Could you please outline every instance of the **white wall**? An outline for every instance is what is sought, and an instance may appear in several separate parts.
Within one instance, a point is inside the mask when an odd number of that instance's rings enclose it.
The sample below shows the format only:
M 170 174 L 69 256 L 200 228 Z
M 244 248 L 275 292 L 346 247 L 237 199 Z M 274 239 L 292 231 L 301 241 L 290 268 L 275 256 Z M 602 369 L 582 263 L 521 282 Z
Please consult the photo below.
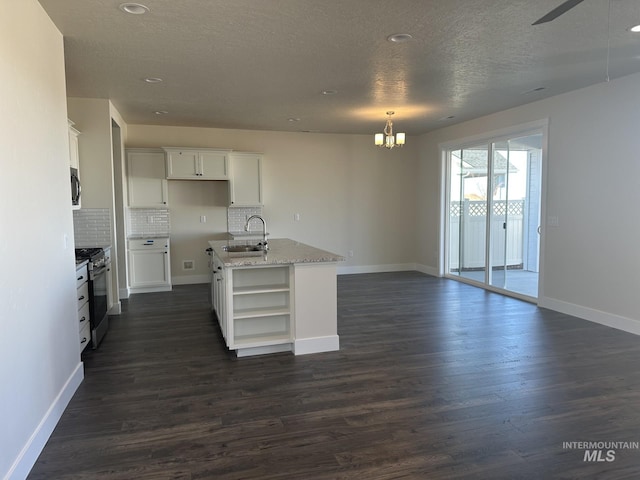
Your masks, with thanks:
M 72 214 L 70 204 L 69 166 L 63 47 L 63 38 L 36 0 L 23 0 L 16 2 L 3 2 L 0 23 L 0 159 L 3 168 L 0 177 L 0 302 L 2 309 L 0 325 L 0 478 L 24 478 L 37 457 L 68 401 L 82 379 L 82 366 L 79 352 Z
M 636 74 L 512 109 L 427 134 L 421 138 L 421 152 L 419 209 L 425 212 L 420 224 L 419 241 L 425 248 L 419 250 L 419 263 L 437 269 L 438 232 L 441 167 L 438 144 L 547 118 L 549 122 L 549 137 L 546 179 L 546 215 L 559 217 L 559 227 L 543 226 L 544 262 L 542 266 L 544 278 L 541 305 L 628 330 L 640 333 L 640 298 L 637 293 L 640 282 L 640 257 L 637 253 L 640 224 L 638 210 L 640 203 L 640 136 L 637 131 L 640 124 L 640 97 L 638 93 L 640 75 Z
M 118 173 L 122 173 L 123 151 L 121 146 L 114 157 L 112 118 L 121 128 L 121 141 L 126 138 L 127 127 L 124 121 L 109 100 L 103 99 L 77 98 L 71 97 L 67 100 L 69 118 L 75 122 L 75 126 L 81 133 L 79 140 L 80 176 L 82 187 L 82 194 L 81 203 L 82 209 L 99 208 L 109 209 L 110 216 L 112 256 L 113 264 L 112 286 L 116 304 L 119 300 L 118 271 L 122 268 L 123 256 L 123 238 L 118 238 L 116 217 L 121 216 L 121 208 L 116 214 L 116 180 L 122 185 L 121 176 L 114 178 Z M 119 168 L 114 176 L 115 161 L 119 162 Z
M 351 250 L 355 253 L 344 265 L 355 271 L 368 268 L 391 269 L 414 264 L 416 256 L 416 175 L 418 164 L 418 139 L 408 138 L 405 148 L 390 151 L 374 147 L 371 136 L 231 130 L 203 128 L 128 125 L 127 147 L 187 146 L 228 148 L 239 151 L 261 152 L 265 153 L 263 165 L 264 213 L 272 238 L 287 237 L 344 255 Z M 206 235 L 202 235 L 198 210 L 194 209 L 191 219 L 178 220 L 174 212 L 186 205 L 175 196 L 177 187 L 170 185 L 170 207 L 172 211 L 172 233 L 178 238 L 196 232 L 201 240 L 188 246 L 194 251 L 192 259 L 206 248 Z M 174 275 L 181 267 L 179 263 L 187 253 L 172 239 L 172 267 Z M 216 203 L 220 201 L 219 186 L 210 185 Z M 226 222 L 222 225 L 211 225 L 212 234 L 226 230 Z M 300 213 L 301 221 L 294 221 L 294 213 Z

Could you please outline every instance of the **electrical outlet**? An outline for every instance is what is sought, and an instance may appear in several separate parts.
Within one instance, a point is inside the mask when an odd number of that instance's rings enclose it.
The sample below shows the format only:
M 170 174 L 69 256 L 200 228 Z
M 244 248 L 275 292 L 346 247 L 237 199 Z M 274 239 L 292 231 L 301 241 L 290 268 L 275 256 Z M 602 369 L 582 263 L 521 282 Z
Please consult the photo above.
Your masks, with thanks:
M 200 223 L 206 223 L 206 217 L 205 215 L 201 215 L 200 218 Z
M 349 250 L 348 253 L 348 257 L 352 257 L 354 256 L 354 252 L 353 250 Z
M 300 213 L 295 213 L 294 216 L 294 221 L 300 221 L 300 217 L 301 219 Z
M 149 224 L 153 224 L 154 222 L 154 216 L 150 215 L 147 217 L 147 221 Z

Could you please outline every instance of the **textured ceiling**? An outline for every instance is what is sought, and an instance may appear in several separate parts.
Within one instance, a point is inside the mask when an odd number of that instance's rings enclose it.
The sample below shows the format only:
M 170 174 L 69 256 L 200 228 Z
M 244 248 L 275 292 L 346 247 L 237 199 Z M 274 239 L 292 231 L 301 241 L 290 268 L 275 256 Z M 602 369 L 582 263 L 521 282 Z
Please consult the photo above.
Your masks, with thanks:
M 139 0 L 150 9 L 146 15 L 128 15 L 118 9 L 123 0 L 39 0 L 65 38 L 68 96 L 111 99 L 127 123 L 290 131 L 313 131 L 337 133 L 372 133 L 383 128 L 386 110 L 394 110 L 396 130 L 417 134 L 599 82 L 614 78 L 640 71 L 640 36 L 626 30 L 640 19 L 640 0 L 586 0 L 551 23 L 531 27 L 532 23 L 564 0 Z M 398 33 L 409 33 L 414 39 L 406 43 L 390 43 L 386 37 Z M 163 82 L 151 85 L 143 81 L 147 77 L 161 77 Z M 337 90 L 335 95 L 322 95 L 323 90 Z

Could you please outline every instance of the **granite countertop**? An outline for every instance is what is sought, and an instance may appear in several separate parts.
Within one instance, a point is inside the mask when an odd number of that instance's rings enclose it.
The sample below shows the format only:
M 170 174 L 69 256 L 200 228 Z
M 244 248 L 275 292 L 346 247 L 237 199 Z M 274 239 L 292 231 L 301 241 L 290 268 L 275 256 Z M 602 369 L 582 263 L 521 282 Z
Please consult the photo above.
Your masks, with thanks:
M 343 256 L 313 247 L 290 239 L 285 238 L 283 239 L 268 239 L 269 250 L 265 252 L 235 253 L 230 253 L 223 250 L 223 247 L 227 245 L 241 245 L 249 243 L 245 241 L 208 241 L 211 247 L 226 267 L 256 266 L 263 265 L 288 264 L 315 263 L 328 263 L 342 261 L 346 260 Z
M 84 259 L 80 260 L 76 260 L 76 270 L 87 265 L 88 263 L 88 259 Z
M 153 234 L 131 234 L 127 236 L 127 239 L 135 240 L 140 239 L 147 239 L 164 238 L 168 238 L 171 236 L 167 233 L 168 234 L 159 234 L 155 233 Z

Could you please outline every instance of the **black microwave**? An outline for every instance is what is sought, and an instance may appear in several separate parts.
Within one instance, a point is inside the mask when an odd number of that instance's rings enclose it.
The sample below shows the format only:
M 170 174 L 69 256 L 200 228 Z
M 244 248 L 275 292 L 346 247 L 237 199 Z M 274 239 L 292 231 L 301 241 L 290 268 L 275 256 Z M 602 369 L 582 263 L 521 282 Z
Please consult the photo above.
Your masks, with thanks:
M 72 206 L 80 206 L 81 188 L 78 172 L 78 169 L 74 168 L 70 168 L 71 192 L 71 196 Z

